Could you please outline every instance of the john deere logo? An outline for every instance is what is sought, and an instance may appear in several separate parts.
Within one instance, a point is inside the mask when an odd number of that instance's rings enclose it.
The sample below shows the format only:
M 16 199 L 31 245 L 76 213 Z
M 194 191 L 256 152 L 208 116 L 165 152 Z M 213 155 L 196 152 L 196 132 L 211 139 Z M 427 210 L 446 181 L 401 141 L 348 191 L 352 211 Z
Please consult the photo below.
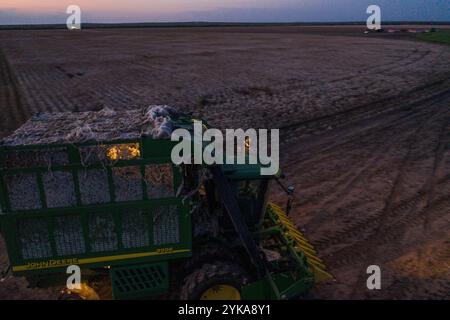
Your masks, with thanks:
M 64 266 L 70 265 L 79 263 L 77 258 L 72 258 L 74 259 L 65 259 L 51 260 L 38 262 L 28 263 L 26 268 L 29 270 L 37 269 L 41 269 L 53 267 Z

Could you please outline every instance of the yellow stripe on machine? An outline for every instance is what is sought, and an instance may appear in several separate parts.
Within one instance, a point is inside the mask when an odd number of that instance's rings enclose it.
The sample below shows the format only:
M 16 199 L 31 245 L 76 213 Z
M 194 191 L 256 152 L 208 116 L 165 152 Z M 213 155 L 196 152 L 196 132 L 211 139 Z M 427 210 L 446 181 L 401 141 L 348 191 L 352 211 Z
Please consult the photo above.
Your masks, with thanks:
M 278 221 L 280 225 L 284 230 L 283 234 L 286 239 L 294 244 L 294 248 L 298 251 L 302 252 L 306 258 L 307 261 L 314 273 L 316 283 L 319 282 L 335 278 L 331 274 L 325 271 L 325 266 L 322 261 L 318 256 L 314 248 L 308 241 L 304 235 L 296 228 L 294 224 L 286 214 L 282 208 L 270 202 L 267 209 L 271 211 Z
M 192 250 L 186 249 L 176 249 L 171 251 L 159 250 L 149 252 L 126 254 L 119 255 L 77 259 L 78 258 L 48 260 L 46 261 L 29 263 L 26 265 L 13 266 L 11 271 L 15 272 L 35 270 L 53 268 L 62 267 L 72 265 L 79 265 L 96 263 L 105 262 L 110 262 L 120 260 L 124 260 L 147 257 L 180 253 L 190 252 Z

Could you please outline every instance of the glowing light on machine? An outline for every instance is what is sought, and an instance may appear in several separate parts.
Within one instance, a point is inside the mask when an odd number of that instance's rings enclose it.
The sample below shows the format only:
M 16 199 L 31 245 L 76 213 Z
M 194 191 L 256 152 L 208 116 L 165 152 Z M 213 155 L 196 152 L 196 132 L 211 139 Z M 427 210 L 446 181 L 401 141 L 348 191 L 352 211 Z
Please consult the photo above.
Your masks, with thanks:
M 113 145 L 108 148 L 106 154 L 108 159 L 112 161 L 123 160 L 128 160 L 140 158 L 141 155 L 140 148 L 139 144 L 122 144 L 118 145 Z
M 251 145 L 251 141 L 250 137 L 247 136 L 245 139 L 245 146 L 247 152 L 249 150 Z

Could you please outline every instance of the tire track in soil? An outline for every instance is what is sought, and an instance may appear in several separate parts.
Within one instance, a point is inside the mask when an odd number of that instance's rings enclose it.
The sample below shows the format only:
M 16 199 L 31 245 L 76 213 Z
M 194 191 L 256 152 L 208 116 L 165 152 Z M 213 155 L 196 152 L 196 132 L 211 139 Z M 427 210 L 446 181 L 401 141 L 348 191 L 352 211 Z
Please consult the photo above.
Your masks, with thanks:
M 396 136 L 398 130 L 403 131 L 402 125 L 407 124 L 411 124 L 412 120 L 418 117 L 423 117 L 422 113 L 426 112 L 427 113 L 434 112 L 433 109 L 429 110 L 427 105 L 421 105 L 422 109 L 416 110 L 419 103 L 422 103 L 426 101 L 433 103 L 446 97 L 440 92 L 435 96 L 420 100 L 419 102 L 415 101 L 412 106 L 410 105 L 402 106 L 402 109 L 406 107 L 410 110 L 413 109 L 405 115 L 390 118 L 388 122 L 382 121 L 380 125 L 371 127 L 365 132 L 362 130 L 355 135 L 357 137 L 351 137 L 350 141 L 344 141 L 343 144 L 353 144 L 350 148 L 357 149 L 361 147 L 355 147 L 354 143 L 356 140 L 359 144 L 364 145 L 366 140 L 369 141 L 375 139 L 371 136 L 380 134 L 388 141 L 388 145 L 392 143 L 391 139 L 392 135 Z M 364 177 L 363 170 L 360 170 L 352 182 L 348 187 L 344 193 L 348 192 L 352 188 L 352 184 Z M 334 189 L 342 185 L 342 182 L 354 175 L 354 171 L 349 174 L 345 174 L 345 179 L 340 179 L 340 182 L 334 184 L 327 190 Z M 324 159 L 320 157 L 320 161 L 316 157 L 312 157 L 309 161 L 305 162 L 301 162 L 301 168 L 305 167 L 309 162 L 322 162 Z M 318 154 L 325 153 L 325 157 L 336 157 L 335 155 L 324 152 L 321 150 Z M 327 147 L 326 150 L 337 148 L 333 144 L 331 147 Z M 308 203 L 308 200 L 301 202 L 302 206 Z M 320 242 L 324 241 L 324 246 L 327 242 L 323 239 L 319 239 Z M 337 135 L 332 132 L 334 140 Z M 328 181 L 333 179 L 327 176 Z M 319 136 L 319 141 L 324 139 Z M 371 164 L 364 167 L 370 168 Z M 287 168 L 291 167 L 291 162 L 287 167 Z M 336 173 L 336 177 L 339 177 L 339 173 Z M 359 221 L 355 225 L 360 226 Z M 327 192 L 322 192 L 322 194 L 327 194 Z M 342 148 L 342 144 L 338 144 Z M 317 181 L 313 184 L 317 185 Z M 377 156 L 375 160 L 379 159 Z M 364 219 L 361 224 L 365 222 Z M 329 143 L 325 143 L 326 146 Z M 338 150 L 339 153 L 342 150 Z M 323 189 L 321 185 L 321 191 Z M 377 161 L 372 161 L 376 163 Z
M 360 209 L 361 205 L 365 204 L 365 200 L 351 201 L 347 206 L 343 207 L 340 205 L 349 199 L 343 197 L 334 197 L 335 201 L 330 201 L 328 207 L 334 204 L 334 214 L 330 214 L 328 220 L 333 220 L 333 224 L 343 228 L 343 230 L 333 230 L 333 237 L 326 232 L 327 236 L 319 238 L 317 242 L 313 241 L 316 246 L 320 248 L 325 260 L 333 261 L 330 267 L 336 267 L 344 262 L 349 264 L 353 262 L 355 257 L 347 258 L 348 253 L 353 251 L 360 252 L 360 247 L 371 235 L 373 231 L 373 226 L 381 220 L 383 209 L 370 210 Z M 405 138 L 403 135 L 400 139 L 388 144 L 388 148 L 384 149 L 385 153 L 381 153 L 378 160 L 388 161 L 391 156 L 387 151 L 398 146 L 398 143 L 405 144 Z M 368 166 L 367 171 L 362 171 L 358 179 L 360 183 L 367 177 L 378 171 L 380 167 L 384 166 L 386 162 L 381 162 L 372 167 Z M 336 252 L 332 250 L 331 244 L 337 244 L 342 245 L 346 243 L 346 239 L 348 243 L 351 239 L 358 242 L 350 244 Z M 357 187 L 354 185 L 347 187 L 346 193 L 356 190 L 360 190 L 360 187 L 364 188 L 364 186 Z M 348 214 L 351 214 L 351 220 L 348 219 Z M 330 250 L 332 253 L 325 253 Z M 326 205 L 319 204 L 322 206 L 327 207 Z M 355 214 L 359 210 L 360 214 Z M 344 237 L 339 237 L 341 235 Z
M 377 251 L 380 240 L 380 234 L 392 214 L 395 198 L 401 193 L 401 185 L 404 179 L 405 169 L 411 160 L 413 149 L 413 147 L 417 142 L 421 132 L 425 129 L 430 122 L 442 114 L 438 112 L 425 120 L 422 124 L 409 139 L 407 151 L 404 157 L 400 163 L 397 170 L 397 174 L 389 195 L 386 204 L 381 213 L 379 222 L 374 232 L 370 236 L 368 240 L 361 244 L 361 246 L 366 248 L 365 252 L 360 250 L 359 255 L 364 262 L 360 265 L 365 266 L 370 265 L 377 257 L 378 252 Z M 358 280 L 356 281 L 350 296 L 353 300 L 360 294 L 361 286 L 366 275 L 364 266 L 359 273 Z M 354 260 L 355 256 L 353 256 L 351 260 Z
M 313 85 L 313 87 L 322 87 L 325 85 L 329 86 L 335 83 L 349 82 L 360 76 L 370 70 L 371 73 L 378 74 L 387 71 L 392 71 L 396 69 L 409 66 L 423 59 L 433 51 L 427 50 L 422 52 L 415 48 L 414 48 L 409 55 L 388 63 L 382 64 L 360 69 L 358 73 L 354 73 L 343 77 L 339 77 L 322 82 L 321 80 L 314 80 L 318 83 Z M 302 84 L 303 80 L 297 81 L 296 80 L 288 84 L 283 84 L 276 86 L 272 86 L 271 89 L 272 95 L 277 95 L 278 92 L 283 93 L 303 89 Z M 235 93 L 233 94 L 226 94 L 226 102 L 232 103 L 233 101 L 242 99 Z M 215 98 L 222 95 L 219 93 L 217 94 L 210 94 L 213 101 L 225 102 Z M 346 112 L 346 110 L 338 110 L 338 112 Z M 263 91 L 260 95 L 266 95 Z M 315 118 L 307 121 L 315 121 Z M 377 103 L 375 102 L 371 102 L 370 104 Z M 286 125 L 281 127 L 287 127 Z M 391 97 L 387 99 L 393 98 Z
M 425 200 L 427 194 L 425 190 L 421 190 L 412 198 L 404 200 L 393 208 L 392 215 L 399 218 L 386 230 L 383 236 L 386 240 L 382 242 L 384 243 L 398 239 L 399 235 L 397 228 L 405 228 L 410 225 L 418 223 L 423 219 L 424 209 L 412 215 L 413 211 L 421 201 Z M 371 228 L 371 223 L 380 223 L 380 215 L 370 215 L 347 226 L 343 229 L 334 233 L 333 235 L 326 235 L 314 241 L 314 243 L 319 251 L 335 244 L 339 244 L 346 241 L 358 239 L 363 241 L 360 237 L 361 233 Z M 441 202 L 446 202 L 448 199 L 440 199 L 430 204 L 428 210 L 436 210 L 435 206 L 441 207 Z M 448 182 L 450 176 L 446 176 L 441 181 L 437 182 L 437 186 Z M 338 267 L 342 265 L 338 260 L 333 266 Z M 331 256 L 326 256 L 325 259 L 333 259 L 334 254 Z M 390 229 L 395 229 L 391 233 Z
M 419 211 L 417 204 L 411 208 L 415 211 L 410 210 L 410 213 L 405 216 L 394 214 L 395 220 L 391 222 L 387 229 L 386 228 L 379 242 L 382 246 L 397 240 L 402 239 L 404 234 L 405 228 L 399 231 L 399 227 L 414 226 L 423 226 L 423 237 L 425 238 L 431 234 L 437 233 L 429 229 L 428 226 L 431 221 L 441 221 L 443 217 L 447 214 L 450 207 L 450 178 L 450 174 L 444 175 L 443 178 L 438 179 L 437 172 L 442 162 L 445 146 L 447 142 L 444 139 L 449 123 L 449 118 L 444 118 L 443 124 L 437 139 L 435 142 L 433 167 L 430 175 L 421 192 L 421 198 L 423 205 Z M 444 195 L 435 199 L 434 194 L 434 189 L 438 188 L 442 191 Z M 420 259 L 423 250 L 419 250 L 419 257 Z M 393 252 L 394 255 L 399 252 Z M 441 171 L 446 172 L 445 169 Z M 389 252 L 388 250 L 383 253 Z
M 333 181 L 327 186 L 320 185 L 318 187 L 316 182 L 309 187 L 308 184 L 304 184 L 302 190 L 306 193 L 311 189 L 319 189 L 319 194 L 316 193 L 316 196 L 311 196 L 302 201 L 301 204 L 303 206 L 320 203 L 323 207 L 328 207 L 332 204 L 339 205 L 356 185 L 361 183 L 383 158 L 388 157 L 387 152 L 401 137 L 397 131 L 393 131 L 387 136 L 378 136 L 379 141 L 373 142 L 372 148 L 364 153 L 363 158 L 367 153 L 368 159 L 361 164 L 359 159 L 353 160 L 350 153 L 350 166 L 346 160 L 346 166 L 358 168 L 355 170 L 350 170 L 342 172 L 342 170 L 333 170 L 333 172 L 324 176 L 324 182 Z M 328 163 L 323 159 L 315 159 L 317 163 Z M 360 150 L 358 154 L 363 154 Z M 305 163 L 301 165 L 307 166 Z
M 448 195 L 435 200 L 436 195 L 435 191 L 439 185 L 437 181 L 438 172 L 445 172 L 445 165 L 443 165 L 444 154 L 449 143 L 449 132 L 450 117 L 447 117 L 441 129 L 436 147 L 431 180 L 430 178 L 427 194 L 426 204 L 421 213 L 416 217 L 418 221 L 415 221 L 416 225 L 422 225 L 422 233 L 424 238 L 429 237 L 430 233 L 434 235 L 440 230 L 433 230 L 430 225 L 432 221 L 436 221 L 443 216 L 448 215 L 448 211 L 450 207 L 450 189 L 444 189 L 444 194 Z M 434 265 L 440 266 L 445 263 L 448 271 L 446 279 L 436 279 L 433 290 L 431 292 L 427 290 L 420 298 L 441 299 L 449 299 L 450 295 L 450 281 L 448 281 L 450 274 L 450 252 L 448 249 L 450 246 L 450 241 L 447 240 L 447 244 L 441 252 L 435 253 L 436 257 L 430 257 L 426 249 L 421 246 L 418 251 L 417 258 L 420 264 L 427 264 L 430 268 Z M 408 296 L 415 297 L 424 284 L 416 281 L 410 281 L 407 286 L 402 286 L 394 291 L 397 297 L 401 297 Z M 447 219 L 445 225 L 440 229 L 444 232 L 443 237 L 448 237 L 448 232 L 450 225 L 450 219 Z M 415 273 L 420 274 L 419 266 L 415 265 L 413 269 Z M 446 176 L 447 187 L 450 187 L 450 177 Z M 396 234 L 391 233 L 393 237 L 391 239 L 395 239 Z
M 375 74 L 378 74 L 383 71 L 391 71 L 402 67 L 404 68 L 423 60 L 433 52 L 433 57 L 442 55 L 443 52 L 439 53 L 423 48 L 417 49 L 416 47 L 411 54 L 401 59 L 401 62 L 393 63 L 392 67 L 385 67 L 390 64 L 384 64 L 383 65 L 366 68 Z M 290 95 L 285 93 L 292 92 L 294 95 L 296 90 L 303 90 L 302 85 L 283 84 L 276 86 L 271 86 L 271 95 L 278 101 L 284 97 Z M 318 80 L 310 80 L 314 83 L 305 89 L 310 90 L 315 87 L 323 87 L 327 88 L 330 84 L 344 82 L 346 83 L 364 74 L 364 68 L 360 72 L 351 76 L 339 77 L 328 80 L 325 82 Z M 294 110 L 289 107 L 285 109 L 280 113 L 273 109 L 274 114 L 272 118 L 279 119 L 284 119 L 287 112 L 289 114 L 293 111 L 294 114 L 299 112 L 294 105 Z M 236 95 L 236 91 L 226 95 L 228 103 L 232 104 L 233 102 L 242 100 L 242 96 Z M 353 104 L 347 101 L 341 106 L 334 106 L 335 112 L 332 113 L 335 114 L 342 112 L 346 112 L 348 105 Z M 213 105 L 224 103 L 224 101 L 219 101 L 213 97 L 221 96 L 221 92 L 216 94 L 210 94 L 212 101 L 216 101 Z M 384 96 L 387 97 L 384 102 L 391 100 L 397 97 L 390 95 L 385 92 Z M 406 97 L 410 95 L 412 91 L 420 90 L 420 87 L 414 89 L 410 92 L 403 92 L 403 97 Z M 280 122 L 278 127 L 285 128 L 290 126 L 293 124 L 284 124 Z M 364 101 L 365 93 L 361 93 L 360 95 L 356 95 L 357 98 Z M 262 101 L 268 98 L 263 91 L 261 93 Z M 306 121 L 316 121 L 319 117 L 314 116 Z M 352 96 L 350 92 L 347 94 L 340 94 L 348 98 L 348 96 Z M 284 104 L 288 105 L 291 103 L 287 100 Z M 408 59 L 416 54 L 418 56 L 411 59 Z M 327 111 L 325 116 L 329 115 L 331 112 Z M 395 87 L 397 83 L 392 83 L 392 86 Z M 381 70 L 378 73 L 378 68 L 383 68 Z M 348 86 L 342 89 L 346 91 Z M 372 100 L 369 104 L 374 104 Z M 258 95 L 255 99 L 259 97 Z
M 372 155 L 361 166 L 357 159 L 353 167 L 357 167 L 356 172 L 350 170 L 342 176 L 338 172 L 335 177 L 338 180 L 324 190 L 320 185 L 321 192 L 326 195 L 320 202 L 327 206 L 336 202 L 336 198 L 342 201 L 357 184 L 362 182 L 366 177 L 368 172 L 372 172 L 378 162 L 382 159 L 388 156 L 387 152 L 401 137 L 400 133 L 405 131 L 405 125 L 410 125 L 411 120 L 429 113 L 429 110 L 421 110 L 421 112 L 411 112 L 404 116 L 396 118 L 384 125 L 367 130 L 369 132 L 364 134 L 361 139 L 350 140 L 354 143 L 357 142 L 358 146 L 356 148 L 353 144 L 353 150 L 357 149 L 360 154 L 362 148 L 369 146 L 367 153 Z M 326 164 L 325 157 L 320 157 L 311 159 L 310 161 L 318 163 L 322 162 Z M 311 200 L 302 202 L 302 206 L 311 202 Z M 307 166 L 309 161 L 302 163 L 302 166 Z M 334 180 L 333 177 L 327 176 L 327 180 Z M 326 157 L 336 157 L 332 153 Z M 303 190 L 308 190 L 308 187 L 304 185 Z M 338 152 L 342 152 L 341 148 Z M 385 133 L 380 135 L 383 131 Z M 370 147 L 372 143 L 374 146 Z
M 335 170 L 331 173 L 332 177 L 327 174 L 325 179 L 333 181 L 333 184 L 327 186 L 319 185 L 320 192 L 306 198 L 306 200 L 299 200 L 302 207 L 309 204 L 314 204 L 323 203 L 325 198 L 326 202 L 322 207 L 327 207 L 337 199 L 339 201 L 345 201 L 345 196 L 354 189 L 355 184 L 361 183 L 372 170 L 381 158 L 385 157 L 390 146 L 402 136 L 397 133 L 405 130 L 404 126 L 407 125 L 411 126 L 411 121 L 433 111 L 426 108 L 411 111 L 404 115 L 398 116 L 391 119 L 386 123 L 383 121 L 381 125 L 370 127 L 367 131 L 370 133 L 361 133 L 357 135 L 363 138 L 359 139 L 351 139 L 352 142 L 357 141 L 359 146 L 352 145 L 352 150 L 364 148 L 366 144 L 370 146 L 370 141 L 373 145 L 374 135 L 379 135 L 375 142 L 376 147 L 371 149 L 373 156 L 361 166 L 357 160 L 351 167 L 361 168 L 356 173 L 352 171 L 347 171 L 343 174 L 340 174 L 339 170 Z M 348 228 L 352 229 L 354 225 L 360 227 L 365 223 L 373 218 L 373 214 L 371 217 L 366 217 L 361 222 L 356 218 L 357 222 L 352 223 Z M 320 248 L 330 243 L 321 237 L 316 243 Z M 317 163 L 322 162 L 326 163 L 323 158 L 318 159 L 313 157 L 310 161 Z M 352 202 L 349 208 L 340 208 L 345 212 L 351 210 L 354 205 Z M 307 166 L 308 162 L 302 162 L 301 167 Z M 335 157 L 335 155 L 327 153 L 326 157 Z M 303 184 L 303 190 L 307 191 L 308 187 Z M 334 236 L 332 242 L 338 239 Z M 317 186 L 317 181 L 312 184 Z M 386 129 L 392 127 L 392 131 Z M 334 183 L 335 178 L 339 180 Z M 346 233 L 345 237 L 351 235 Z M 381 143 L 382 150 L 379 149 Z M 346 163 L 346 167 L 350 166 Z M 324 237 L 329 239 L 329 236 Z M 348 231 L 346 227 L 344 230 Z M 337 190 L 337 192 L 332 191 Z
M 400 232 L 408 227 L 420 224 L 423 220 L 425 214 L 431 217 L 440 218 L 445 215 L 450 204 L 450 197 L 444 197 L 433 202 L 427 210 L 422 209 L 417 211 L 411 215 L 406 215 L 401 219 L 391 226 L 385 228 L 382 235 L 377 237 L 377 243 L 379 246 L 384 245 L 392 245 L 394 240 L 400 240 L 404 236 Z M 330 261 L 330 267 L 337 269 L 357 263 L 366 255 L 365 251 L 367 250 L 369 245 L 367 243 L 373 235 L 373 232 L 370 236 L 363 239 L 358 239 L 359 242 L 351 246 L 345 248 L 334 254 L 330 254 L 322 258 L 326 261 Z M 402 247 L 395 246 L 391 251 L 387 250 L 383 251 L 383 258 L 379 261 L 386 262 L 392 260 L 402 254 Z M 374 220 L 367 219 L 367 223 L 373 222 L 380 223 L 381 215 Z M 415 241 L 410 243 L 410 245 L 420 245 L 421 239 L 416 239 Z M 355 239 L 357 239 L 361 229 L 354 232 Z M 361 265 L 367 266 L 370 264 L 362 264 Z M 318 245 L 316 249 L 321 249 Z
M 430 160 L 434 159 L 435 165 L 431 166 L 432 162 L 428 161 L 429 163 L 426 177 L 430 177 L 414 195 L 407 199 L 400 199 L 400 204 L 392 204 L 391 214 L 388 215 L 388 224 L 382 221 L 386 218 L 382 211 L 378 213 L 374 221 L 374 216 L 372 215 L 360 221 L 355 222 L 342 230 L 334 231 L 333 229 L 331 235 L 323 236 L 316 241 L 312 241 L 316 246 L 320 253 L 333 244 L 342 245 L 351 240 L 354 244 L 338 251 L 322 257 L 328 266 L 331 267 L 331 272 L 336 271 L 341 277 L 348 278 L 348 272 L 344 270 L 350 270 L 360 265 L 360 261 L 365 258 L 368 250 L 367 242 L 374 241 L 381 246 L 385 246 L 389 250 L 382 261 L 388 261 L 398 258 L 401 252 L 406 254 L 411 248 L 410 244 L 403 246 L 396 242 L 404 232 L 408 232 L 424 221 L 425 216 L 431 221 L 442 221 L 448 213 L 448 209 L 450 204 L 448 197 L 439 197 L 426 206 L 431 178 L 436 189 L 447 193 L 450 176 L 442 164 L 442 160 L 437 162 L 436 158 L 443 158 L 437 153 L 431 153 L 434 150 L 446 150 L 444 146 L 448 143 L 442 140 L 443 132 L 448 132 L 447 127 L 449 123 L 444 123 L 444 126 L 438 125 L 434 127 L 435 122 L 441 119 L 439 114 L 435 114 L 427 119 L 433 123 L 432 136 L 439 136 L 442 138 L 437 139 L 429 137 L 430 133 L 422 136 L 419 131 L 415 131 L 415 137 L 408 145 L 407 152 L 411 154 L 414 142 L 420 139 L 428 143 L 431 142 L 433 148 L 429 147 L 422 154 L 422 159 L 427 154 L 433 154 Z M 430 103 L 437 103 L 439 106 L 432 106 L 430 110 L 426 114 L 437 111 L 445 114 L 448 109 L 448 103 L 444 100 L 449 98 L 449 94 L 447 89 L 447 93 L 439 94 L 438 99 L 431 98 Z M 328 286 L 332 290 L 327 294 L 326 286 L 321 294 L 319 289 L 318 294 L 327 297 L 334 296 L 333 292 L 341 290 L 341 295 L 345 295 L 344 283 L 338 284 Z M 385 225 L 387 228 L 382 228 L 383 232 L 382 234 L 379 228 L 377 233 L 371 232 L 368 237 L 361 239 L 361 234 L 366 234 L 371 228 L 370 223 L 377 225 Z M 430 296 L 441 297 L 445 289 L 437 284 L 435 287 L 429 288 Z M 413 127 L 420 123 L 421 117 L 410 117 L 405 120 Z M 404 298 L 409 295 L 406 292 L 403 296 L 400 292 L 393 292 L 391 297 L 388 292 L 387 298 L 399 297 Z M 425 243 L 432 240 L 431 236 L 415 240 L 414 245 L 420 245 L 422 240 Z M 360 148 L 357 143 L 352 145 L 349 143 L 348 149 L 356 148 Z M 329 225 L 331 222 L 326 219 L 321 224 Z M 382 129 L 378 133 L 386 135 L 386 131 Z M 440 163 L 440 170 L 436 169 L 436 162 Z M 425 165 L 424 160 L 419 160 L 419 165 Z M 428 297 L 427 293 L 424 293 L 418 297 Z M 431 128 L 425 122 L 423 128 Z M 422 105 L 421 108 L 428 108 L 428 105 Z M 435 175 L 436 171 L 441 171 L 441 174 Z M 340 140 L 339 132 L 335 137 Z M 333 150 L 333 146 L 326 148 L 329 150 Z M 405 166 L 400 164 L 399 168 L 405 168 Z M 311 162 L 317 161 L 317 159 L 311 159 Z M 357 219 L 358 215 L 351 216 Z M 414 158 L 414 164 L 418 160 Z M 298 166 L 303 167 L 301 162 Z M 365 137 L 363 133 L 359 136 Z M 314 151 L 310 153 L 314 156 Z M 324 213 L 319 213 L 320 217 Z M 450 261 L 449 256 L 446 261 Z M 429 148 L 431 152 L 427 153 Z M 306 228 L 309 229 L 309 223 Z M 441 258 L 441 264 L 444 258 Z M 315 234 L 321 233 L 316 231 Z M 370 130 L 374 130 L 373 126 Z M 334 225 L 339 226 L 335 222 Z
M 373 137 L 378 135 L 382 132 L 391 129 L 395 129 L 411 120 L 411 118 L 421 116 L 415 110 L 400 117 L 396 116 L 381 125 L 377 124 L 369 128 L 365 127 L 359 130 L 352 130 L 349 137 L 343 137 L 339 143 L 332 143 L 335 139 L 333 134 L 333 139 L 330 139 L 319 137 L 321 141 L 321 145 L 325 145 L 325 148 L 318 150 L 319 151 L 314 150 L 314 153 L 324 154 L 319 159 L 315 158 L 313 159 L 309 156 L 307 156 L 286 161 L 286 167 L 289 168 L 292 164 L 296 165 L 300 160 L 304 166 L 312 162 L 323 161 L 334 156 L 326 153 L 332 150 L 336 149 L 340 150 L 344 147 L 349 147 L 353 149 L 352 144 L 357 143 L 363 144 L 365 142 L 370 142 Z M 301 145 L 305 148 L 308 147 L 307 143 L 306 145 Z M 371 119 L 371 121 L 376 121 L 376 119 Z
M 377 216 L 375 221 L 373 215 L 362 220 L 354 223 L 343 230 L 333 232 L 333 236 L 326 236 L 321 238 L 317 241 L 313 241 L 319 251 L 333 244 L 341 244 L 347 240 L 352 239 L 360 242 L 355 245 L 340 250 L 338 256 L 331 254 L 324 257 L 324 259 L 330 267 L 335 269 L 345 265 L 350 265 L 355 263 L 363 257 L 362 255 L 353 256 L 355 252 L 362 252 L 368 249 L 364 242 L 368 239 L 360 239 L 365 230 L 359 227 L 369 229 L 370 223 L 380 224 L 380 216 Z M 399 205 L 394 206 L 391 216 L 396 217 L 396 221 L 390 223 L 398 226 L 394 227 L 389 226 L 388 232 L 382 234 L 380 240 L 383 244 L 387 244 L 398 237 L 398 230 L 400 226 L 404 229 L 420 222 L 423 218 L 425 210 L 416 211 L 418 202 L 422 203 L 426 200 L 428 185 L 424 185 L 422 189 L 415 194 L 411 199 L 402 200 Z M 441 198 L 430 206 L 430 217 L 440 219 L 446 213 L 445 208 L 450 207 L 446 198 Z M 434 182 L 439 186 L 448 183 L 449 176 L 448 174 Z M 441 104 L 442 109 L 446 110 L 445 104 Z M 398 246 L 390 245 L 398 250 Z M 412 210 L 417 214 L 410 214 Z M 415 120 L 411 125 L 415 126 Z M 384 131 L 380 129 L 380 134 Z
M 449 132 L 450 117 L 447 116 L 441 129 L 439 136 L 439 140 L 437 146 L 435 150 L 435 154 L 432 172 L 432 177 L 429 182 L 428 191 L 427 190 L 428 195 L 426 208 L 432 205 L 431 204 L 435 195 L 435 189 L 437 184 L 436 181 L 437 177 L 437 173 L 439 169 L 446 170 L 441 168 L 441 164 L 442 164 L 446 147 L 449 143 Z M 424 233 L 427 233 L 429 230 L 429 220 L 426 215 L 423 223 Z
M 351 151 L 355 149 L 355 143 L 360 143 L 364 149 L 364 141 L 368 141 L 382 132 L 384 135 L 389 134 L 412 119 L 421 115 L 416 111 L 419 102 L 424 103 L 428 101 L 427 105 L 436 102 L 446 96 L 441 91 L 437 95 L 414 102 L 410 105 L 403 105 L 400 110 L 412 110 L 399 117 L 395 115 L 399 113 L 398 109 L 395 113 L 388 113 L 387 115 L 381 115 L 371 120 L 365 120 L 356 125 L 348 125 L 349 129 L 346 127 L 331 131 L 310 139 L 302 139 L 299 146 L 298 150 L 302 151 L 302 156 L 295 152 L 289 151 L 293 155 L 289 155 L 284 167 L 287 171 L 291 168 L 297 168 L 300 162 L 302 167 L 317 163 L 321 163 L 333 159 L 341 154 L 345 147 Z M 339 173 L 333 172 L 334 176 Z M 328 177 L 327 180 L 334 180 Z M 337 135 L 340 139 L 335 139 Z M 336 144 L 336 140 L 341 141 Z M 374 121 L 375 125 L 370 124 Z M 386 122 L 386 116 L 389 117 Z M 360 125 L 363 129 L 357 127 Z M 345 132 L 350 130 L 350 133 Z
M 397 112 L 399 109 L 414 108 L 433 101 L 441 99 L 448 94 L 448 90 L 450 78 L 446 77 L 445 79 L 440 79 L 405 92 L 399 94 L 395 97 L 385 97 L 376 101 L 356 106 L 347 110 L 343 110 L 330 114 L 313 118 L 279 127 L 281 133 L 288 132 L 288 134 L 284 134 L 283 139 L 288 141 L 300 135 L 298 131 L 304 134 L 310 131 L 315 132 L 319 129 L 325 129 L 331 126 L 335 128 L 344 124 L 348 124 L 369 118 L 373 118 L 379 115 L 387 114 L 390 112 Z
M 399 128 L 413 119 L 420 116 L 422 112 L 430 112 L 427 110 L 416 110 L 419 103 L 415 102 L 407 108 L 412 111 L 398 117 L 398 111 L 390 118 L 387 122 L 383 115 L 380 126 L 380 120 L 374 119 L 375 125 L 367 125 L 367 123 L 362 125 L 363 129 L 357 130 L 351 128 L 350 134 L 344 133 L 344 137 L 338 139 L 341 143 L 333 143 L 336 139 L 336 134 L 334 131 L 324 136 L 320 136 L 316 138 L 320 143 L 319 145 L 314 145 L 308 147 L 309 139 L 298 149 L 309 155 L 301 158 L 295 157 L 291 160 L 288 158 L 285 168 L 287 170 L 298 167 L 299 162 L 302 168 L 314 163 L 326 163 L 326 160 L 336 158 L 336 154 L 330 151 L 334 149 L 336 153 L 342 153 L 342 149 L 347 147 L 351 150 L 355 150 L 354 146 L 355 142 L 359 143 L 363 147 L 370 142 L 373 137 L 381 133 L 390 135 Z M 332 171 L 331 176 L 327 176 L 327 181 L 332 181 L 336 178 L 339 178 L 343 175 L 337 171 Z M 420 102 L 433 101 L 436 96 L 431 97 L 420 101 Z M 329 191 L 333 188 L 341 184 L 336 183 L 327 189 Z M 307 184 L 303 183 L 303 191 L 308 189 Z M 348 177 L 352 176 L 353 172 L 344 174 Z M 441 96 L 440 91 L 437 96 Z M 327 136 L 331 134 L 331 139 Z M 315 181 L 313 185 L 318 185 Z M 322 192 L 324 195 L 328 192 Z M 306 153 L 303 149 L 307 149 Z M 304 200 L 301 204 L 305 204 Z
M 430 194 L 432 186 L 437 185 L 442 185 L 447 183 L 450 178 L 448 175 L 438 181 L 435 176 L 437 164 L 435 162 L 433 170 L 432 178 L 428 179 L 428 184 L 424 186 L 421 190 L 417 191 L 413 197 L 400 202 L 400 204 L 395 206 L 391 216 L 402 218 L 404 213 L 409 217 L 411 217 L 414 210 L 418 209 L 418 204 L 424 202 L 429 194 Z M 341 242 L 344 238 L 349 239 L 351 235 L 355 235 L 355 232 L 362 231 L 364 225 L 368 226 L 370 221 L 373 222 L 378 221 L 379 217 L 368 216 L 364 219 L 358 221 L 332 237 L 326 236 L 317 240 L 318 247 L 324 247 L 331 244 Z M 338 195 L 333 197 L 337 199 L 338 203 L 343 202 L 348 194 L 355 186 L 350 183 L 347 183 L 345 188 L 338 191 Z M 434 159 L 442 158 L 444 143 L 442 143 L 442 138 L 448 125 L 446 121 L 442 127 L 440 138 L 440 142 L 435 144 L 440 151 L 438 156 Z M 360 182 L 363 178 L 362 175 L 365 170 L 361 170 L 358 175 L 351 180 L 356 180 Z M 325 205 L 328 206 L 334 202 L 326 200 Z M 368 169 L 372 166 L 364 166 L 363 169 Z M 338 186 L 344 182 L 342 181 L 336 184 Z M 343 208 L 344 212 L 351 208 Z M 429 198 L 428 205 L 431 202 Z M 426 207 L 425 203 L 422 207 Z M 387 145 L 392 145 L 392 142 Z M 379 160 L 379 157 L 374 158 Z

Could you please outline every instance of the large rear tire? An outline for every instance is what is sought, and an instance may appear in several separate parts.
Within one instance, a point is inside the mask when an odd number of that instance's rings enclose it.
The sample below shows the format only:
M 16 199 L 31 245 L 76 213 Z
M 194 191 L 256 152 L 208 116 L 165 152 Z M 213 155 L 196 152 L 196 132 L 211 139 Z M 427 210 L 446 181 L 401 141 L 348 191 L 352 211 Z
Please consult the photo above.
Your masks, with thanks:
M 240 258 L 236 251 L 232 251 L 225 246 L 219 243 L 213 243 L 211 244 L 204 245 L 197 247 L 195 247 L 193 251 L 193 256 L 182 264 L 176 272 L 179 280 L 179 284 L 182 285 L 182 281 L 190 274 L 204 265 L 216 261 L 220 261 L 226 263 L 236 261 Z
M 185 278 L 181 291 L 180 298 L 183 300 L 241 300 L 241 289 L 248 281 L 247 273 L 241 267 L 234 263 L 228 262 L 217 261 L 213 263 L 204 264 L 201 268 L 195 270 Z

